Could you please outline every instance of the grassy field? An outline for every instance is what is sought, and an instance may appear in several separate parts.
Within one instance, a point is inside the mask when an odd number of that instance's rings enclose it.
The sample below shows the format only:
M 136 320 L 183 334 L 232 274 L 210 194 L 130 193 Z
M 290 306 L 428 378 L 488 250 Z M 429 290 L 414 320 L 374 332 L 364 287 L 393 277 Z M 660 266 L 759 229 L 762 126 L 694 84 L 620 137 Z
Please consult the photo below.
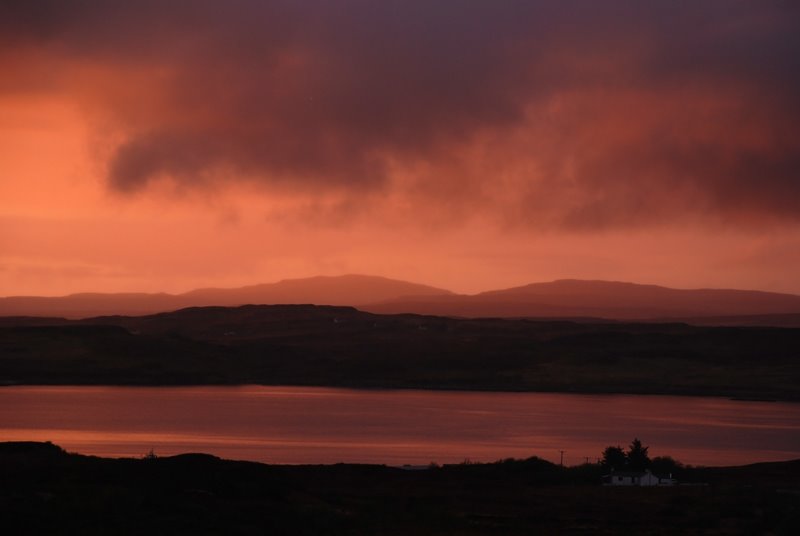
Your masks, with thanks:
M 508 460 L 492 464 L 465 464 L 414 470 L 368 465 L 276 466 L 223 460 L 207 455 L 192 454 L 166 458 L 106 459 L 69 454 L 49 443 L 0 443 L 0 515 L 7 534 L 540 534 L 588 533 L 595 534 L 794 534 L 800 520 L 800 461 L 764 464 L 731 468 L 681 468 L 676 475 L 685 485 L 666 488 L 612 488 L 599 485 L 603 469 L 596 465 L 564 468 L 539 459 Z

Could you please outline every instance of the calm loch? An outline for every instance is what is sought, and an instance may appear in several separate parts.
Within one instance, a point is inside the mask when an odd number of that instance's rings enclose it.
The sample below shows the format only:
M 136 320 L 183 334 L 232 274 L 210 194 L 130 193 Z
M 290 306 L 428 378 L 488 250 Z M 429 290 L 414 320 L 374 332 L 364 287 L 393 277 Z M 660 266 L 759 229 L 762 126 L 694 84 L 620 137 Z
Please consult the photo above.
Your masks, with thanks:
M 70 451 L 110 457 L 140 457 L 152 449 L 158 456 L 200 451 L 226 458 L 288 464 L 351 462 L 401 464 L 451 463 L 466 460 L 480 461 L 537 456 L 557 462 L 562 449 L 566 465 L 596 460 L 606 445 L 627 445 L 635 435 L 650 447 L 651 456 L 669 455 L 685 463 L 699 465 L 731 465 L 800 458 L 800 404 L 790 403 L 737 401 L 715 398 L 615 395 L 424 391 L 378 391 L 329 388 L 246 386 L 158 387 L 16 386 L 0 388 L 0 441 L 53 441 Z

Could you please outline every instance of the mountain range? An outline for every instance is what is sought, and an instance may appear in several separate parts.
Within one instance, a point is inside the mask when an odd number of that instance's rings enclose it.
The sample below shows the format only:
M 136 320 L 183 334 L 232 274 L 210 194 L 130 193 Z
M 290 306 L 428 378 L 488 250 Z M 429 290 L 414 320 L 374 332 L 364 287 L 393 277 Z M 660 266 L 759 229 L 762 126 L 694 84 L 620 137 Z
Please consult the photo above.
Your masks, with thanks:
M 428 286 L 375 276 L 355 275 L 345 275 L 333 277 L 323 276 L 299 279 L 288 279 L 273 283 L 254 285 L 235 288 L 202 288 L 179 294 L 155 293 L 82 293 L 56 297 L 13 296 L 0 299 L 0 316 L 50 316 L 72 318 L 83 318 L 104 315 L 140 315 L 171 311 L 188 307 L 211 306 L 235 306 L 247 304 L 284 304 L 357 305 L 388 302 L 404 297 L 424 298 L 429 296 L 448 295 L 449 291 Z
M 361 275 L 323 276 L 235 288 L 205 288 L 179 294 L 153 293 L 83 293 L 57 297 L 16 296 L 0 298 L 0 316 L 35 316 L 81 318 L 104 315 L 142 315 L 200 306 L 236 306 L 246 304 L 293 304 L 346 305 L 374 313 L 408 313 L 460 317 L 572 318 L 649 321 L 673 320 L 699 324 L 800 326 L 800 296 L 763 291 L 720 289 L 675 289 L 660 286 L 608 281 L 560 280 L 480 293 L 472 295 L 458 294 L 440 288 L 380 277 Z

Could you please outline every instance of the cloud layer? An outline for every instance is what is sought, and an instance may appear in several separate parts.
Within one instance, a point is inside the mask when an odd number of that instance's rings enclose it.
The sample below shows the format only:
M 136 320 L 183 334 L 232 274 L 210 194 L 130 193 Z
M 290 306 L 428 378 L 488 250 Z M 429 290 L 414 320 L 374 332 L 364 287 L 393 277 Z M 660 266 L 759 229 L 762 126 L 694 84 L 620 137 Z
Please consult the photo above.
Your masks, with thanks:
M 15 75 L 0 84 L 0 92 L 39 91 L 68 93 L 80 102 L 90 119 L 117 140 L 106 160 L 108 186 L 119 193 L 135 193 L 164 178 L 196 189 L 231 181 L 245 181 L 311 198 L 333 194 L 380 204 L 382 199 L 402 197 L 420 212 L 482 213 L 512 225 L 590 229 L 701 219 L 748 225 L 800 220 L 800 7 L 795 2 L 716 0 L 698 3 L 498 0 L 386 1 L 156 1 L 4 2 L 0 12 L 0 64 Z

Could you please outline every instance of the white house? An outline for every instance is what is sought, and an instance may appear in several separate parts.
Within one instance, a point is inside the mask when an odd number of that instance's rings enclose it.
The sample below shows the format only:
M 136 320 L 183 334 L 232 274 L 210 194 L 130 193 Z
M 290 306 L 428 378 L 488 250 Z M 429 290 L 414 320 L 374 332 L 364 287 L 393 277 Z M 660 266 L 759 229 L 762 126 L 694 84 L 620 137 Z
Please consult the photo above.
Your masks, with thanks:
M 675 480 L 670 476 L 666 478 L 659 477 L 649 471 L 640 472 L 612 471 L 610 474 L 603 477 L 603 484 L 614 486 L 670 486 L 675 484 Z

